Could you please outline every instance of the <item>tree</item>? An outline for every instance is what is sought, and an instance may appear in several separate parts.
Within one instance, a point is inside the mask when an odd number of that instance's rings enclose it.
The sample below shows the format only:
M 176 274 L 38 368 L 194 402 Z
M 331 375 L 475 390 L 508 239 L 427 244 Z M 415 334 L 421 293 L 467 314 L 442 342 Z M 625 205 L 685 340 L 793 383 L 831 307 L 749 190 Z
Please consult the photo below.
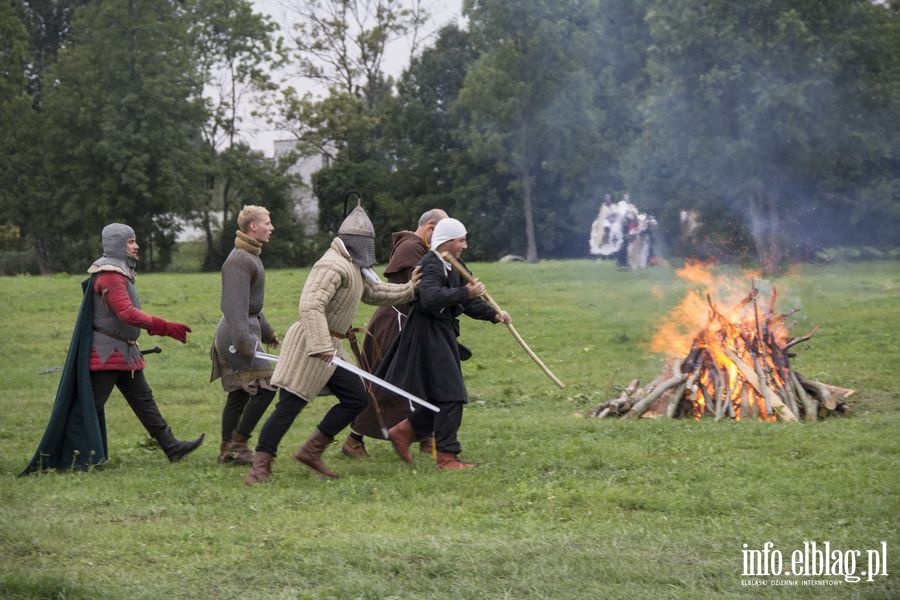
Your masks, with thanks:
M 512 194 L 521 201 L 521 218 L 517 220 L 515 210 L 501 216 L 522 224 L 526 260 L 533 262 L 538 259 L 539 244 L 551 253 L 565 236 L 565 228 L 559 225 L 568 216 L 565 204 L 583 192 L 582 184 L 590 159 L 601 145 L 602 114 L 595 109 L 595 83 L 584 66 L 595 6 L 573 1 L 549 1 L 509 2 L 497 0 L 467 1 L 464 6 L 480 56 L 468 73 L 460 95 L 471 150 L 475 155 L 493 158 L 499 173 L 512 176 L 509 190 L 497 190 L 500 195 Z
M 48 70 L 55 64 L 58 52 L 66 43 L 71 30 L 71 22 L 76 12 L 92 0 L 14 0 L 13 2 L 22 18 L 30 37 L 29 44 L 31 59 L 27 64 L 27 72 L 29 91 L 35 107 L 40 107 L 43 99 L 44 78 Z
M 328 90 L 364 98 L 369 109 L 374 108 L 381 96 L 378 90 L 382 83 L 384 54 L 389 43 L 401 37 L 408 36 L 412 39 L 410 54 L 415 55 L 419 39 L 417 33 L 429 17 L 419 0 L 408 2 L 401 0 L 314 0 L 302 4 L 296 11 L 297 20 L 294 26 L 293 42 L 296 70 L 294 74 L 318 82 Z
M 467 32 L 448 24 L 440 30 L 433 46 L 425 49 L 420 56 L 414 58 L 397 83 L 397 93 L 385 103 L 383 137 L 384 151 L 392 166 L 390 175 L 395 196 L 385 200 L 392 222 L 413 224 L 422 212 L 437 206 L 458 215 L 466 204 L 456 198 L 457 187 L 477 176 L 478 166 L 469 161 L 463 141 L 457 130 L 459 118 L 455 108 L 467 71 L 477 56 Z
M 292 44 L 294 63 L 290 74 L 322 87 L 328 94 L 322 99 L 309 92 L 301 95 L 292 87 L 286 87 L 277 102 L 281 119 L 276 126 L 292 133 L 297 141 L 297 154 L 306 156 L 319 155 L 327 157 L 330 165 L 316 176 L 312 186 L 320 205 L 320 229 L 333 232 L 335 215 L 340 215 L 344 197 L 352 190 L 360 191 L 377 231 L 385 225 L 380 215 L 388 215 L 394 194 L 386 185 L 390 183 L 391 158 L 385 151 L 383 135 L 385 105 L 391 97 L 393 82 L 382 73 L 386 45 L 402 36 L 412 36 L 413 53 L 420 39 L 417 33 L 428 17 L 419 0 L 317 0 L 305 4 L 296 11 L 298 19 L 293 29 Z
M 19 169 L 22 165 L 17 164 L 22 140 L 19 134 L 23 131 L 16 122 L 29 113 L 29 101 L 27 72 L 29 61 L 27 32 L 19 16 L 14 12 L 11 4 L 4 2 L 0 8 L 0 131 L 4 132 L 0 139 L 0 208 L 16 200 L 13 192 Z
M 193 76 L 196 72 L 187 33 L 185 12 L 181 5 L 145 0 L 111 0 L 81 8 L 73 21 L 70 43 L 59 52 L 59 59 L 52 71 L 54 86 L 44 88 L 43 117 L 43 158 L 40 193 L 18 216 L 20 225 L 35 241 L 43 269 L 83 268 L 84 262 L 96 257 L 99 232 L 104 223 L 121 220 L 133 226 L 144 246 L 144 261 L 151 270 L 166 265 L 178 230 L 176 215 L 184 214 L 203 193 L 202 165 L 198 150 L 198 135 L 205 116 L 201 99 L 201 82 Z M 55 215 L 52 221 L 44 217 L 49 211 Z
M 14 223 L 18 205 L 23 199 L 22 193 L 25 188 L 21 176 L 29 171 L 27 126 L 32 123 L 31 97 L 28 92 L 28 66 L 29 62 L 28 35 L 24 25 L 10 3 L 4 2 L 0 7 L 0 133 L 0 188 L 0 250 L 21 251 L 23 247 L 23 240 L 18 227 Z M 11 265 L 8 270 L 28 269 L 30 265 L 20 263 Z
M 324 99 L 309 90 L 301 94 L 294 86 L 286 86 L 274 103 L 280 118 L 273 121 L 277 128 L 291 132 L 297 141 L 300 155 L 324 155 L 333 160 L 365 161 L 372 159 L 379 147 L 381 112 L 384 100 L 390 96 L 393 83 L 382 73 L 385 50 L 389 43 L 403 36 L 410 36 L 414 41 L 411 52 L 415 53 L 419 37 L 417 33 L 429 16 L 418 0 L 317 0 L 305 4 L 295 10 L 296 21 L 291 38 L 293 63 L 286 70 L 289 78 L 299 78 L 326 93 Z
M 814 237 L 801 235 L 824 224 L 811 209 L 825 207 L 828 196 L 867 186 L 860 173 L 896 171 L 896 158 L 884 143 L 897 145 L 897 101 L 887 90 L 896 91 L 896 16 L 866 1 L 822 1 L 735 3 L 716 1 L 700 3 L 678 0 L 653 3 L 648 18 L 654 40 L 649 65 L 652 86 L 642 106 L 645 117 L 643 138 L 632 149 L 628 178 L 633 185 L 679 202 L 726 207 L 750 229 L 764 270 L 775 273 L 799 250 L 798 242 L 815 243 Z M 877 93 L 876 107 L 866 95 L 869 89 Z M 886 30 L 885 22 L 893 20 L 895 26 Z
M 258 98 L 277 89 L 271 75 L 284 58 L 280 39 L 275 36 L 277 27 L 269 18 L 255 12 L 247 0 L 200 0 L 193 5 L 192 43 L 198 63 L 198 71 L 207 92 L 208 119 L 201 131 L 207 160 L 206 197 L 192 207 L 191 220 L 200 226 L 206 243 L 205 270 L 218 270 L 232 248 L 236 225 L 234 219 L 244 204 L 265 204 L 273 214 L 281 204 L 288 204 L 290 179 L 286 173 L 286 166 L 270 163 L 239 142 L 244 108 L 248 98 Z M 262 195 L 258 188 L 246 182 L 271 179 L 269 189 L 280 190 L 271 197 Z M 283 235 L 294 230 L 288 221 L 283 221 Z
M 217 154 L 217 185 L 228 189 L 218 189 L 215 194 L 221 199 L 223 212 L 226 216 L 216 230 L 218 234 L 214 242 L 212 255 L 208 255 L 203 268 L 217 271 L 233 247 L 237 229 L 236 217 L 241 208 L 247 204 L 264 205 L 269 211 L 276 230 L 265 251 L 267 267 L 294 267 L 305 262 L 308 256 L 302 229 L 295 216 L 291 190 L 293 179 L 287 172 L 289 165 L 288 161 L 272 161 L 243 143 L 237 143 Z M 219 263 L 210 262 L 212 256 L 219 256 Z

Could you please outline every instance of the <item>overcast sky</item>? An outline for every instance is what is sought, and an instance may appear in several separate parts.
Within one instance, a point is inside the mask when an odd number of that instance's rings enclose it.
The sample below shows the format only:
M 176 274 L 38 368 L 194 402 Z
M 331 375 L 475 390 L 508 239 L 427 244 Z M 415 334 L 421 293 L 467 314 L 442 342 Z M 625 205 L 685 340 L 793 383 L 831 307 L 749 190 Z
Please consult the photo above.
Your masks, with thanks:
M 243 125 L 242 137 L 255 149 L 269 156 L 273 156 L 273 142 L 278 139 L 289 137 L 272 130 L 268 130 L 263 122 L 254 122 L 250 116 L 246 116 Z M 454 21 L 462 22 L 461 12 L 462 0 L 422 0 L 422 4 L 431 14 L 431 23 L 426 29 L 426 33 L 435 32 L 446 23 Z M 394 42 L 388 46 L 385 57 L 384 66 L 385 73 L 397 77 L 408 64 L 410 46 L 408 40 L 402 39 Z M 285 29 L 291 24 L 290 10 L 291 2 L 287 0 L 251 0 L 257 11 L 268 14 Z M 299 87 L 300 82 L 291 82 L 295 87 Z M 426 42 L 426 46 L 431 44 Z

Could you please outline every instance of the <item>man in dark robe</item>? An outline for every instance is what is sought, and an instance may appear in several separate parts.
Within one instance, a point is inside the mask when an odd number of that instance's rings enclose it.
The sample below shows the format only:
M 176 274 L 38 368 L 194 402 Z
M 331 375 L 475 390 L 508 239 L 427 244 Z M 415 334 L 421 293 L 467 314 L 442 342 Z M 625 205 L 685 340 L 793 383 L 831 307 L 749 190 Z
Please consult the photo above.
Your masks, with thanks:
M 392 237 L 393 245 L 391 255 L 384 274 L 389 283 L 403 284 L 410 280 L 413 270 L 428 250 L 433 231 L 438 222 L 448 216 L 444 210 L 433 209 L 421 214 L 416 230 L 395 232 Z M 372 373 L 378 368 L 386 351 L 398 336 L 404 326 L 411 307 L 409 302 L 394 306 L 382 306 L 375 311 L 369 322 L 360 357 L 360 367 Z M 360 459 L 368 457 L 364 442 L 364 436 L 383 437 L 374 402 L 370 404 L 353 422 L 350 433 L 342 446 L 342 453 L 349 457 Z M 378 406 L 385 427 L 390 427 L 411 415 L 411 408 L 407 400 L 394 396 L 379 399 Z M 421 452 L 431 454 L 433 447 L 433 438 L 429 436 L 420 442 Z
M 470 283 L 463 282 L 462 278 L 440 254 L 445 251 L 458 260 L 467 247 L 466 228 L 457 219 L 447 218 L 437 223 L 432 238 L 433 249 L 420 260 L 421 276 L 418 301 L 414 303 L 405 327 L 385 356 L 377 372 L 380 377 L 436 405 L 440 412 L 417 408 L 410 417 L 401 421 L 390 429 L 389 436 L 396 451 L 408 463 L 413 463 L 409 448 L 413 443 L 433 433 L 438 468 L 454 470 L 467 469 L 476 466 L 458 461 L 457 456 L 463 449 L 456 436 L 462 421 L 463 405 L 468 401 L 461 366 L 461 347 L 457 341 L 460 331 L 458 317 L 463 314 L 475 319 L 496 322 L 510 323 L 511 319 L 506 312 L 498 313 L 480 297 L 485 293 L 484 285 L 477 279 Z

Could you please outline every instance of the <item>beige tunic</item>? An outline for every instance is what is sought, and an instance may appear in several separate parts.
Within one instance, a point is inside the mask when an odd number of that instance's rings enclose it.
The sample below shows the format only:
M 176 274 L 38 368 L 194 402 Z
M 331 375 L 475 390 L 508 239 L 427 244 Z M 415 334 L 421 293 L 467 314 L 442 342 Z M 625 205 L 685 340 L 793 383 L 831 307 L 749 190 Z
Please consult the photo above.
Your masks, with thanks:
M 283 341 L 279 359 L 270 382 L 275 386 L 284 388 L 310 402 L 325 386 L 336 367 L 312 355 L 333 351 L 340 357 L 346 359 L 341 338 L 334 337 L 331 332 L 343 334 L 351 327 L 360 302 L 376 305 L 391 305 L 409 302 L 415 297 L 411 283 L 403 284 L 375 283 L 364 279 L 358 266 L 353 263 L 348 252 L 339 238 L 335 238 L 326 253 L 314 264 L 303 287 L 299 302 L 299 318 L 288 330 Z

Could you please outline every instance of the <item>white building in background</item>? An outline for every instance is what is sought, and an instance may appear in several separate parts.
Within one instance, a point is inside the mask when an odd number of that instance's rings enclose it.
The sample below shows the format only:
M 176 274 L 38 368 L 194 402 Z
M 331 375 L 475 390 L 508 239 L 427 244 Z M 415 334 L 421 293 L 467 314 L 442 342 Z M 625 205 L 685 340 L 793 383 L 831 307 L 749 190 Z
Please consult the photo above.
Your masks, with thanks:
M 304 233 L 308 235 L 315 235 L 318 231 L 319 204 L 312 191 L 312 175 L 320 169 L 329 165 L 330 161 L 329 157 L 324 154 L 314 156 L 300 157 L 289 169 L 290 174 L 297 176 L 302 180 L 302 185 L 296 186 L 292 192 L 295 214 L 302 224 Z M 294 150 L 297 143 L 293 140 L 274 140 L 274 156 L 276 160 Z

